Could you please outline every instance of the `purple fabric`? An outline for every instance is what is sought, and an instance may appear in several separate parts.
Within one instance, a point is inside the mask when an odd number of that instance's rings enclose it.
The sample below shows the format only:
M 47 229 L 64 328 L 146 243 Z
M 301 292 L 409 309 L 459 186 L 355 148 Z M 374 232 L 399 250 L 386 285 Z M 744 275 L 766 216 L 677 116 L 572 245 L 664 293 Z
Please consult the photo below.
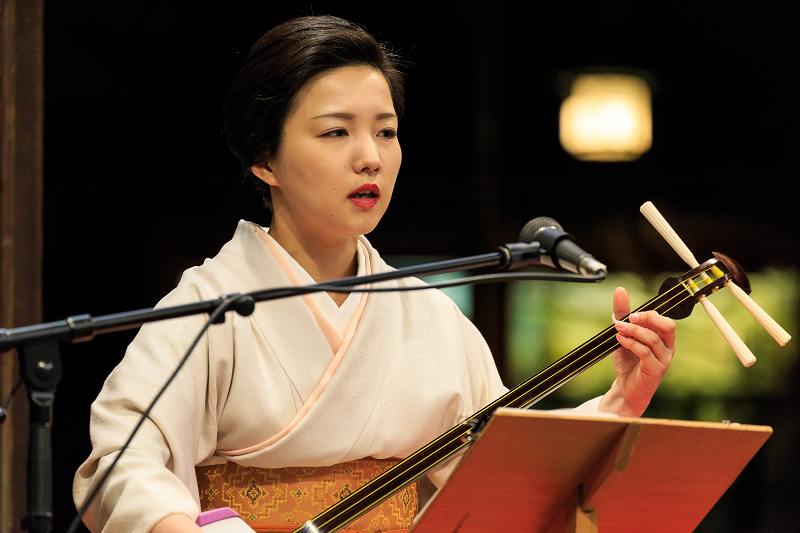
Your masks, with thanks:
M 196 519 L 196 524 L 200 527 L 225 519 L 234 517 L 238 518 L 241 516 L 229 507 L 222 508 L 201 512 Z

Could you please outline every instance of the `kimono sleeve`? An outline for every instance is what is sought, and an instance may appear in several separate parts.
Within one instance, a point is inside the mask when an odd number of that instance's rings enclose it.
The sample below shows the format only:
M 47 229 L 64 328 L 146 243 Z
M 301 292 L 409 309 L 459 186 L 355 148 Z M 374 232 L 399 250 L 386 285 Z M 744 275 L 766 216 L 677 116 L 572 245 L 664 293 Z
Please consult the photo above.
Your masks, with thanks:
M 493 357 L 486 341 L 472 322 L 457 310 L 464 348 L 464 367 L 468 375 L 469 389 L 469 398 L 465 398 L 464 404 L 465 410 L 462 414 L 461 420 L 454 421 L 453 425 L 458 424 L 508 391 L 502 382 Z M 463 454 L 459 453 L 441 466 L 431 471 L 427 475 L 436 487 L 441 487 L 457 466 Z
M 150 413 L 85 515 L 83 520 L 91 531 L 147 532 L 160 520 L 170 514 L 184 513 L 193 519 L 200 510 L 194 469 L 195 464 L 213 453 L 216 441 L 217 417 L 222 407 L 219 398 L 225 398 L 229 374 L 222 356 L 213 364 L 209 358 L 209 338 L 206 332 L 181 370 Z M 128 349 L 124 358 L 107 379 L 98 397 L 91 407 L 90 433 L 93 451 L 74 476 L 73 496 L 77 506 L 81 505 L 94 485 L 113 461 L 152 400 L 167 380 L 204 324 L 207 317 L 200 315 L 144 325 Z M 181 285 L 159 303 L 159 307 L 207 299 L 196 285 L 182 281 Z

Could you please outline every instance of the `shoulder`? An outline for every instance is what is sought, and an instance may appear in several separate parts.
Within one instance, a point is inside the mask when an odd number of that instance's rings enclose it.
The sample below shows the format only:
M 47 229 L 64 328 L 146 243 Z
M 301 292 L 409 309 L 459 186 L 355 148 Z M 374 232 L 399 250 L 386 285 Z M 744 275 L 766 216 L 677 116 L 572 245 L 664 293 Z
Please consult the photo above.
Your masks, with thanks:
M 177 286 L 157 306 L 172 305 L 205 299 L 211 299 L 228 294 L 249 292 L 275 285 L 286 284 L 279 277 L 281 272 L 271 253 L 267 249 L 259 235 L 261 229 L 258 225 L 244 220 L 240 220 L 233 236 L 219 251 L 215 256 L 205 259 L 201 265 L 195 266 L 184 271 Z

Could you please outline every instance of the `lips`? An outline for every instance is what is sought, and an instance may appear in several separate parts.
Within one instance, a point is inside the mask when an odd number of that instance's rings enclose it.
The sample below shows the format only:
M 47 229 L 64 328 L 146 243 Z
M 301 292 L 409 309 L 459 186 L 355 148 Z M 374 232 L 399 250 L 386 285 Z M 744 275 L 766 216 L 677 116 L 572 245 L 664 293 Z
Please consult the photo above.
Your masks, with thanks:
M 371 183 L 369 184 L 365 184 L 350 193 L 348 199 L 357 206 L 363 208 L 370 208 L 376 205 L 381 192 L 377 184 Z

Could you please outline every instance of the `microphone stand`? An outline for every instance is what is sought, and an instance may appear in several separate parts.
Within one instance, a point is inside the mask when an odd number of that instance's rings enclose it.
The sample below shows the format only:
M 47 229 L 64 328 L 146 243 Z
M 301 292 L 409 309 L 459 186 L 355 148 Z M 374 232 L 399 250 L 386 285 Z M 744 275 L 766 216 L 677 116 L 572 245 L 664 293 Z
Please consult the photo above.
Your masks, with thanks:
M 27 386 L 30 407 L 28 461 L 27 514 L 21 526 L 31 533 L 51 533 L 53 520 L 52 503 L 52 447 L 51 432 L 53 403 L 62 372 L 59 342 L 77 342 L 90 340 L 98 334 L 135 328 L 146 323 L 204 313 L 210 314 L 221 305 L 229 305 L 245 317 L 252 313 L 255 302 L 271 300 L 328 290 L 332 287 L 349 287 L 415 276 L 424 276 L 492 266 L 511 269 L 539 263 L 541 254 L 545 251 L 538 242 L 506 244 L 493 253 L 402 268 L 392 271 L 364 276 L 353 276 L 305 287 L 276 288 L 262 290 L 243 295 L 234 294 L 216 299 L 158 309 L 150 308 L 97 317 L 86 314 L 69 317 L 64 320 L 10 329 L 0 329 L 0 353 L 12 348 L 18 348 L 21 378 Z

